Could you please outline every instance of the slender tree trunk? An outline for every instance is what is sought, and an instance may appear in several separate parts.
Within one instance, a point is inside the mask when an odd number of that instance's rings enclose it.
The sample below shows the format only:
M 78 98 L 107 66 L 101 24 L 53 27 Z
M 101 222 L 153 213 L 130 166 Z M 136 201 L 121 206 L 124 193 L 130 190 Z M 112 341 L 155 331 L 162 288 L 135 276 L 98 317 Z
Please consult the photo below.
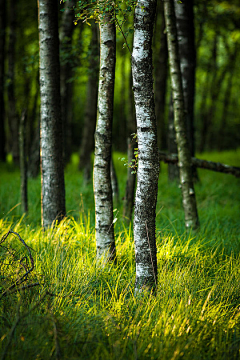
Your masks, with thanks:
M 6 159 L 6 151 L 5 144 L 6 146 L 5 121 L 5 108 L 4 95 L 5 79 L 4 81 L 5 75 L 5 43 L 6 21 L 6 11 L 5 0 L 0 0 L 0 161 L 5 161 Z
M 177 149 L 176 134 L 174 123 L 174 117 L 173 102 L 172 95 L 171 93 L 169 104 L 168 124 L 168 150 L 169 154 L 177 153 Z M 175 181 L 179 182 L 179 169 L 177 164 L 168 163 L 168 178 L 169 182 L 171 182 Z
M 230 70 L 229 74 L 225 93 L 223 103 L 223 109 L 220 123 L 220 127 L 218 137 L 218 148 L 220 151 L 224 149 L 226 144 L 226 127 L 228 115 L 228 112 L 231 99 L 232 87 L 232 81 L 234 77 L 234 72 L 236 63 L 237 55 L 239 48 L 240 47 L 236 46 L 235 50 L 230 58 L 229 62 L 228 62 Z
M 80 150 L 80 156 L 79 169 L 84 171 L 84 176 L 85 182 L 89 182 L 91 175 L 92 166 L 91 163 L 91 154 L 94 149 L 94 134 L 96 126 L 97 108 L 98 87 L 99 65 L 99 51 L 98 28 L 96 23 L 92 23 L 92 36 L 90 46 L 89 72 L 87 86 L 87 91 L 86 104 L 84 116 L 84 125 L 81 145 Z
M 154 18 L 156 7 L 156 0 L 139 0 L 135 8 L 134 27 L 134 38 L 132 60 L 133 86 L 136 112 L 138 145 L 138 158 L 137 185 L 135 201 L 134 222 L 134 233 L 136 268 L 135 292 L 141 291 L 141 289 L 145 288 L 154 290 L 157 285 L 157 269 L 156 246 L 155 221 L 156 215 L 156 207 L 158 187 L 159 165 L 157 143 L 157 129 L 155 113 L 152 71 L 152 42 Z
M 69 80 L 72 76 L 72 68 L 70 56 L 72 48 L 72 39 L 74 27 L 74 23 L 75 13 L 73 7 L 75 4 L 75 0 L 70 0 L 65 2 L 64 7 L 61 24 L 59 32 L 60 48 L 60 57 L 61 61 L 60 76 L 61 107 L 61 112 L 63 127 L 63 147 L 64 161 L 65 165 L 69 160 L 71 155 L 71 150 L 72 136 L 71 132 L 72 116 L 72 104 L 71 100 L 72 96 L 72 89 L 73 83 Z
M 136 133 L 136 117 L 134 105 L 133 91 L 132 89 L 133 87 L 132 72 L 130 72 L 129 87 L 129 94 L 128 99 L 129 105 L 127 123 L 127 128 L 128 136 L 127 141 L 128 149 L 127 147 L 128 164 L 131 164 L 133 159 L 135 159 L 135 155 L 134 153 L 137 148 L 137 144 L 135 135 Z M 128 224 L 131 222 L 134 203 L 135 188 L 136 180 L 136 173 L 137 169 L 133 169 L 128 166 L 127 173 L 127 178 L 125 194 L 124 200 L 123 217 Z
M 27 161 L 26 140 L 26 108 L 22 113 L 20 121 L 19 134 L 20 155 L 20 161 L 21 181 L 21 205 L 23 213 L 27 213 L 28 211 L 28 195 L 27 191 L 28 187 L 27 174 Z
M 39 38 L 40 60 L 40 86 L 41 108 L 41 133 L 40 137 L 41 155 L 41 170 L 42 192 L 42 224 L 44 228 L 50 226 L 54 221 L 62 219 L 65 215 L 65 190 L 64 181 L 63 158 L 62 129 L 60 91 L 60 75 L 59 52 L 58 25 L 58 3 L 54 0 L 38 0 L 39 22 Z
M 165 22 L 164 18 L 163 5 L 161 1 L 160 1 L 157 6 L 158 7 L 157 16 L 160 17 L 161 22 L 160 33 L 155 34 L 155 38 L 160 39 L 160 47 L 158 51 L 157 56 L 155 56 L 155 82 L 154 86 L 155 96 L 155 108 L 157 124 L 158 138 L 158 146 L 160 150 L 166 149 L 167 145 L 166 137 L 165 114 L 166 90 L 167 85 L 168 67 L 168 59 L 167 44 L 167 40 L 165 32 Z
M 195 157 L 195 145 L 194 122 L 194 112 L 195 90 L 195 76 L 196 62 L 195 39 L 194 19 L 193 4 L 193 0 L 184 1 L 180 3 L 176 0 L 175 1 L 175 6 L 176 20 L 178 39 L 179 52 L 180 60 L 180 65 L 182 78 L 184 102 L 186 114 L 187 133 L 189 144 L 191 157 Z M 196 168 L 192 168 L 193 177 L 196 179 L 198 178 Z
M 16 0 L 10 0 L 9 5 L 9 29 L 8 52 L 8 119 L 11 137 L 10 140 L 10 147 L 14 162 L 19 165 L 19 119 L 17 115 L 16 108 L 15 85 L 15 55 L 16 33 Z
M 167 33 L 170 68 L 172 93 L 174 109 L 174 121 L 178 150 L 180 178 L 180 183 L 182 191 L 183 205 L 185 216 L 185 225 L 187 229 L 191 228 L 195 229 L 199 227 L 197 208 L 192 175 L 190 150 L 188 140 L 186 126 L 186 120 L 184 108 L 184 100 L 179 57 L 177 36 L 176 21 L 174 7 L 174 0 L 164 0 L 164 10 Z
M 113 207 L 110 172 L 112 137 L 113 104 L 114 94 L 115 65 L 116 57 L 116 30 L 113 22 L 111 13 L 106 13 L 100 20 L 100 66 L 99 79 L 98 102 L 98 112 L 95 136 L 94 180 L 95 214 L 96 243 L 97 247 L 97 258 L 103 257 L 106 260 L 114 260 L 116 256 L 113 219 Z

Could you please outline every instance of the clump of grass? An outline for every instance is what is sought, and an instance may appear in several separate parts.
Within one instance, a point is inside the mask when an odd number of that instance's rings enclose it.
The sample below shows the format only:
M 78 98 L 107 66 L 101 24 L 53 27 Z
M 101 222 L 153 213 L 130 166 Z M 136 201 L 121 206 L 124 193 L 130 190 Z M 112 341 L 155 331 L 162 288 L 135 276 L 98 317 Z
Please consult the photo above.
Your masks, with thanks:
M 135 270 L 134 249 L 131 226 L 127 229 L 121 221 L 122 206 L 117 204 L 118 219 L 115 226 L 118 261 L 116 265 L 96 263 L 95 254 L 94 213 L 92 184 L 84 185 L 82 175 L 78 173 L 76 158 L 66 171 L 66 188 L 68 217 L 55 227 L 43 232 L 40 226 L 40 179 L 31 179 L 29 183 L 30 214 L 22 215 L 20 209 L 19 172 L 12 167 L 2 165 L 0 193 L 1 201 L 0 238 L 10 229 L 19 233 L 33 251 L 35 267 L 26 284 L 38 283 L 39 285 L 14 292 L 3 297 L 0 302 L 0 359 L 119 359 L 235 359 L 239 358 L 240 338 L 240 325 L 239 218 L 239 180 L 229 175 L 218 174 L 203 170 L 199 171 L 200 182 L 195 185 L 202 229 L 196 234 L 185 234 L 180 190 L 176 184 L 167 184 L 167 167 L 163 164 L 160 176 L 157 214 L 158 290 L 155 297 L 148 294 L 134 297 Z M 124 197 L 126 169 L 115 154 L 115 163 L 120 185 L 120 198 Z M 4 281 L 11 269 L 0 262 L 0 294 L 6 285 Z M 22 249 L 16 239 L 10 238 L 11 247 L 17 251 L 16 262 L 22 255 Z M 228 153 L 220 157 L 229 159 L 228 163 L 239 166 L 235 152 Z M 216 154 L 204 154 L 206 159 L 219 161 Z M 1 258 L 7 258 L 6 248 L 0 247 Z
M 228 256 L 217 249 L 210 249 L 201 239 L 197 240 L 189 235 L 184 237 L 170 236 L 158 237 L 158 273 L 159 285 L 156 297 L 146 294 L 139 297 L 133 297 L 135 272 L 133 243 L 131 233 L 126 230 L 117 236 L 118 265 L 108 264 L 104 266 L 96 262 L 94 232 L 89 223 L 89 217 L 78 221 L 68 217 L 56 227 L 44 232 L 39 228 L 34 230 L 18 222 L 14 227 L 35 251 L 35 274 L 40 286 L 10 295 L 1 301 L 0 334 L 0 350 L 2 354 L 11 335 L 5 359 L 49 359 L 53 356 L 65 359 L 180 359 L 235 358 L 239 357 L 240 332 L 239 321 L 240 291 L 239 255 L 235 254 Z M 6 232 L 12 224 L 2 222 L 2 233 Z M 19 320 L 13 335 L 10 331 L 18 318 Z

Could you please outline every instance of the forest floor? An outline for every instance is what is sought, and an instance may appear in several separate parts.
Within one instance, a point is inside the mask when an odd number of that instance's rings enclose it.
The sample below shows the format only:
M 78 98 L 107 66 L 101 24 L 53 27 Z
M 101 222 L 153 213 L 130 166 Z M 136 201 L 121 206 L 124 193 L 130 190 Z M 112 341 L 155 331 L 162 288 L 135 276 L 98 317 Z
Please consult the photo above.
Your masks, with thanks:
M 126 168 L 121 154 L 113 154 L 119 182 L 120 193 L 119 202 L 114 205 L 116 243 L 118 260 L 116 265 L 96 263 L 95 256 L 94 223 L 94 206 L 92 184 L 84 185 L 82 174 L 77 171 L 78 158 L 75 154 L 66 170 L 66 202 L 68 217 L 56 227 L 43 232 L 40 225 L 40 178 L 29 180 L 29 214 L 21 216 L 20 195 L 20 174 L 11 163 L 0 165 L 0 240 L 10 229 L 20 235 L 30 248 L 26 248 L 19 238 L 11 234 L 0 244 L 0 359 L 110 359 L 226 359 L 238 359 L 240 355 L 240 214 L 240 180 L 232 176 L 199 169 L 199 181 L 195 186 L 201 226 L 199 233 L 184 233 L 184 216 L 181 204 L 181 192 L 177 184 L 167 184 L 167 166 L 161 163 L 157 212 L 158 288 L 156 296 L 145 294 L 137 297 L 133 294 L 135 275 L 134 246 L 131 227 L 126 226 L 122 217 L 122 207 L 126 178 Z M 201 158 L 240 167 L 240 149 L 236 151 L 202 154 Z M 14 280 L 33 265 L 28 262 L 29 250 L 33 258 L 34 268 L 22 284 L 14 284 Z M 12 285 L 11 291 L 4 293 Z

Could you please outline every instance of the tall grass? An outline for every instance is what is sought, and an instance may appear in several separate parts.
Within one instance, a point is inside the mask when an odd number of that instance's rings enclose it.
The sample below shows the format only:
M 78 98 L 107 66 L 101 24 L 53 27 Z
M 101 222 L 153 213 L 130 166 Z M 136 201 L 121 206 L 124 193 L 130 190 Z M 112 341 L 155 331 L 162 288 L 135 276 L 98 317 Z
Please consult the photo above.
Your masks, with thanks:
M 134 248 L 131 226 L 127 228 L 121 220 L 121 206 L 115 204 L 118 219 L 116 223 L 117 265 L 97 263 L 95 257 L 93 199 L 91 185 L 85 185 L 73 162 L 66 172 L 68 217 L 56 227 L 43 232 L 40 227 L 37 201 L 40 191 L 39 179 L 31 180 L 29 185 L 30 203 L 30 215 L 22 217 L 19 206 L 9 212 L 20 200 L 17 179 L 19 175 L 16 170 L 2 172 L 0 189 L 1 203 L 0 237 L 10 229 L 17 231 L 32 249 L 35 265 L 34 271 L 23 285 L 40 284 L 4 296 L 0 301 L 0 359 L 97 359 L 238 359 L 240 355 L 240 290 L 239 249 L 239 181 L 231 176 L 200 171 L 200 183 L 196 185 L 196 190 L 202 228 L 197 234 L 186 234 L 182 225 L 183 219 L 180 191 L 176 184 L 166 184 L 166 167 L 162 166 L 159 184 L 158 211 L 157 219 L 158 279 L 159 284 L 156 296 L 142 294 L 137 297 L 133 295 L 135 275 Z M 0 295 L 16 275 L 12 270 L 17 263 L 16 270 L 21 266 L 19 262 L 26 252 L 17 238 L 10 236 L 0 247 Z M 125 169 L 116 154 L 115 160 L 120 181 L 120 196 L 124 194 Z M 233 164 L 237 166 L 236 156 L 232 152 Z

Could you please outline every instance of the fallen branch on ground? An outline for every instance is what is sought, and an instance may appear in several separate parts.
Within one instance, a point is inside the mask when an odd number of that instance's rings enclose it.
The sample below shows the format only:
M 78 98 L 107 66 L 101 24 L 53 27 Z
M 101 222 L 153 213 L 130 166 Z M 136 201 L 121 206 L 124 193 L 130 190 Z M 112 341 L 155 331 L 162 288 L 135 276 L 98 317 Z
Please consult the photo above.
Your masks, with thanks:
M 217 162 L 215 162 L 204 160 L 198 159 L 193 157 L 191 158 L 192 164 L 193 166 L 217 172 L 225 173 L 234 175 L 236 177 L 240 177 L 240 168 L 238 167 L 231 166 Z M 164 161 L 166 163 L 178 164 L 178 155 L 176 154 L 169 154 L 159 151 L 159 157 L 160 161 Z

